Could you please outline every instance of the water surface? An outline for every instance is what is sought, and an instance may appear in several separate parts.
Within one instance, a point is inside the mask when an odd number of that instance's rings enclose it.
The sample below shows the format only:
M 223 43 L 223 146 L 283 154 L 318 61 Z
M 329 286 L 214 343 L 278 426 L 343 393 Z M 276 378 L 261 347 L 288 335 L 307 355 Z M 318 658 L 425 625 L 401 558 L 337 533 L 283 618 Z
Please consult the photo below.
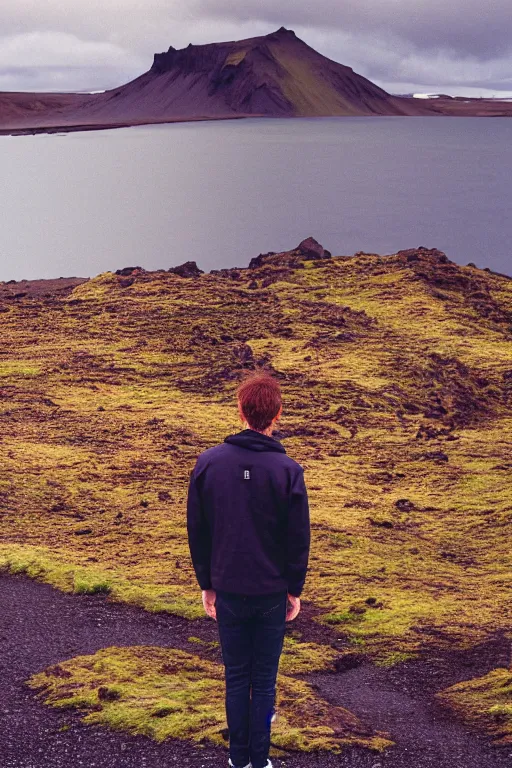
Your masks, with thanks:
M 512 120 L 507 118 L 437 118 L 350 118 L 283 120 L 258 119 L 170 125 L 56 135 L 0 137 L 1 188 L 0 279 L 91 275 L 129 265 L 140 265 L 148 269 L 167 268 L 192 258 L 205 270 L 226 266 L 245 266 L 257 253 L 289 249 L 311 234 L 335 254 L 351 254 L 359 250 L 384 253 L 421 245 L 445 250 L 453 260 L 512 273 L 510 199 L 512 195 Z

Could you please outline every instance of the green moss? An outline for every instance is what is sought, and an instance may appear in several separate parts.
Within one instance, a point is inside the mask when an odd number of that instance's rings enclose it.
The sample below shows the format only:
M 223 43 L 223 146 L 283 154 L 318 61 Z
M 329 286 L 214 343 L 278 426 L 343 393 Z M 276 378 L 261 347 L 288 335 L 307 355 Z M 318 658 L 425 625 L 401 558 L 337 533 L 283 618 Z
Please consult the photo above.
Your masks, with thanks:
M 222 732 L 225 727 L 224 690 L 224 672 L 221 666 L 177 650 L 141 646 L 130 648 L 105 648 L 90 656 L 80 656 L 55 665 L 31 677 L 29 683 L 49 705 L 60 708 L 76 708 L 83 711 L 83 723 L 102 725 L 147 736 L 158 741 L 175 738 L 199 742 L 206 740 L 219 744 L 224 744 Z M 391 744 L 384 734 L 369 734 L 353 714 L 342 708 L 332 706 L 318 698 L 307 683 L 280 675 L 278 686 L 279 721 L 273 731 L 273 743 L 277 748 L 307 751 L 323 750 L 337 752 L 348 746 L 361 746 L 380 750 Z
M 106 273 L 77 287 L 68 297 L 43 303 L 21 299 L 0 317 L 0 333 L 8 353 L 2 363 L 2 439 L 0 443 L 0 564 L 14 572 L 22 572 L 69 592 L 108 591 L 108 598 L 194 618 L 205 616 L 186 544 L 185 508 L 188 476 L 198 453 L 240 428 L 233 396 L 238 379 L 252 362 L 241 358 L 247 342 L 256 361 L 268 361 L 280 378 L 284 400 L 282 424 L 287 452 L 303 464 L 311 501 L 312 559 L 304 594 L 317 617 L 374 660 L 382 663 L 442 647 L 467 647 L 512 624 L 509 583 L 512 506 L 509 477 L 511 432 L 510 397 L 512 281 L 488 273 L 439 262 L 422 253 L 411 264 L 402 256 L 359 255 L 307 263 L 305 269 L 288 269 L 274 262 L 233 279 L 211 275 L 188 281 L 169 273 L 146 273 L 125 289 L 115 274 Z M 470 297 L 480 287 L 491 303 L 481 312 Z M 441 280 L 446 302 L 435 296 Z M 261 288 L 247 289 L 254 278 Z
M 512 744 L 512 670 L 501 668 L 492 671 L 483 677 L 459 683 L 445 690 L 438 694 L 439 699 L 446 705 L 450 707 L 462 718 L 470 724 L 479 727 L 493 737 L 497 743 L 506 744 Z

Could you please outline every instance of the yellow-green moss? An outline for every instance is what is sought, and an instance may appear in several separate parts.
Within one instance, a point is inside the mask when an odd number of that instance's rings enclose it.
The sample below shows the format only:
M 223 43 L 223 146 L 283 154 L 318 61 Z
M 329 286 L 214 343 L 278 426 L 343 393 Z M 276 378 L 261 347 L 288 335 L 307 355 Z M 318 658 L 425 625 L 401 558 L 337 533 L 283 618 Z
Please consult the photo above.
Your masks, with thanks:
M 206 740 L 219 744 L 225 743 L 221 732 L 225 729 L 224 690 L 224 674 L 222 666 L 178 650 L 142 646 L 103 649 L 90 656 L 80 656 L 52 666 L 30 678 L 29 683 L 49 705 L 60 708 L 76 708 L 84 712 L 83 723 L 98 724 L 147 736 L 158 741 L 175 738 L 200 742 Z M 380 750 L 391 744 L 385 734 L 371 733 L 347 710 L 329 705 L 317 697 L 309 685 L 289 677 L 279 676 L 277 702 L 279 717 L 273 732 L 273 744 L 278 748 L 307 751 L 322 750 L 338 752 L 347 746 L 360 746 Z
M 362 254 L 285 270 L 277 264 L 239 273 L 238 280 L 209 275 L 189 280 L 164 272 L 142 274 L 126 289 L 112 272 L 79 285 L 68 297 L 44 302 L 21 299 L 0 317 L 0 332 L 8 353 L 2 362 L 2 440 L 0 444 L 0 554 L 4 567 L 24 572 L 68 591 L 105 591 L 113 599 L 192 617 L 204 615 L 188 551 L 185 521 L 186 481 L 198 453 L 239 428 L 233 393 L 244 370 L 243 345 L 249 343 L 255 360 L 270 363 L 279 374 L 284 398 L 283 427 L 287 452 L 303 464 L 311 502 L 312 536 L 311 563 L 303 597 L 314 604 L 316 617 L 380 663 L 443 645 L 465 647 L 512 623 L 509 589 L 512 500 L 510 482 L 512 336 L 505 321 L 512 308 L 512 281 L 476 269 L 438 265 L 426 257 L 416 271 L 399 257 Z M 475 282 L 464 289 L 445 287 L 441 301 L 434 283 L 445 280 L 447 268 L 458 278 Z M 470 298 L 478 282 L 495 305 L 481 313 Z M 435 416 L 426 415 L 434 405 L 444 409 Z
M 330 671 L 334 669 L 334 662 L 340 653 L 331 647 L 310 642 L 300 642 L 292 637 L 285 637 L 283 649 L 280 662 L 280 672 L 286 675 L 305 674 L 320 671 Z
M 456 684 L 438 694 L 439 699 L 455 711 L 462 718 L 470 724 L 479 727 L 495 738 L 497 743 L 506 744 L 512 744 L 512 669 L 501 668 L 492 671 L 483 677 L 466 681 Z

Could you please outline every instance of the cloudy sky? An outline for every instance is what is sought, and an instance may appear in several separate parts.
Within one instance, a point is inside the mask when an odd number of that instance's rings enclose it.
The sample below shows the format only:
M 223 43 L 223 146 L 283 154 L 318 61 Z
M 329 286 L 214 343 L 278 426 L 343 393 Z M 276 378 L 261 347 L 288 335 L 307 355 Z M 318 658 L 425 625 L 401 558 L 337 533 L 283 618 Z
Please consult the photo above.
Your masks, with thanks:
M 348 65 L 393 93 L 436 92 L 465 95 L 491 95 L 512 96 L 512 17 L 509 0 L 493 0 L 486 6 L 479 0 L 318 0 L 241 0 L 115 0 L 2 0 L 0 7 L 0 90 L 99 90 L 121 84 L 148 69 L 154 52 L 195 43 L 237 39 L 271 32 L 282 25 L 294 29 L 298 36 L 330 58 Z

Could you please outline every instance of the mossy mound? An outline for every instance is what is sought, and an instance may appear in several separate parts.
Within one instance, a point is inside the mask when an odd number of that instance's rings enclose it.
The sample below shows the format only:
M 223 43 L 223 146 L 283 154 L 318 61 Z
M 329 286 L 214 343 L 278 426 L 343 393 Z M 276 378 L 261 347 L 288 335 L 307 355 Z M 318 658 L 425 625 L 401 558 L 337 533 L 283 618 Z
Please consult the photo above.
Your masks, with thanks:
M 30 678 L 29 683 L 49 705 L 61 708 L 74 708 L 84 711 L 83 723 L 99 724 L 147 736 L 159 741 L 171 738 L 225 743 L 224 672 L 220 665 L 177 650 L 141 646 L 103 649 L 90 656 L 80 656 L 52 666 Z M 319 699 L 307 683 L 280 675 L 278 685 L 278 721 L 273 730 L 272 743 L 276 749 L 309 751 L 322 750 L 337 752 L 348 746 L 360 746 L 380 751 L 390 744 L 385 735 L 373 733 L 348 711 Z
M 482 729 L 492 736 L 500 744 L 512 744 L 512 670 L 503 668 L 494 670 L 483 677 L 459 683 L 445 690 L 438 694 L 439 699 L 450 707 L 462 718 L 470 724 Z

